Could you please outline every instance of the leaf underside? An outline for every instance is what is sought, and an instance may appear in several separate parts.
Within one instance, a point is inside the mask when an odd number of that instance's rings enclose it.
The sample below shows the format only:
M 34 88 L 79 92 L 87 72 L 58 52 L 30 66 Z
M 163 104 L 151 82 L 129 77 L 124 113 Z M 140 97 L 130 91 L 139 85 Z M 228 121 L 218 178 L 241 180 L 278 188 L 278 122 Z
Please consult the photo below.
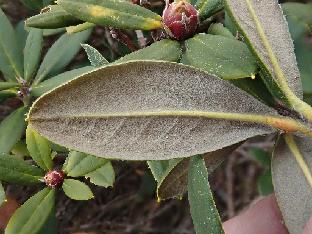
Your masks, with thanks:
M 285 142 L 284 138 L 280 137 L 273 152 L 272 167 L 272 176 L 275 194 L 284 219 L 290 233 L 301 233 L 312 214 L 312 189 L 295 159 L 289 147 Z M 302 137 L 294 137 L 294 138 L 299 150 L 304 158 L 306 164 L 311 172 L 312 164 L 312 141 L 310 138 Z
M 244 39 L 249 45 L 254 53 L 258 58 L 264 69 L 270 73 L 276 83 L 278 79 L 276 74 L 277 70 L 273 65 L 272 60 L 269 55 L 272 54 L 276 57 L 278 64 L 282 71 L 291 90 L 301 98 L 302 96 L 302 90 L 295 56 L 293 43 L 288 30 L 288 26 L 279 4 L 275 1 L 240 0 L 226 0 L 226 6 L 227 12 L 238 26 L 244 37 Z M 257 27 L 256 21 L 260 22 L 260 26 L 264 33 L 260 32 Z M 263 38 L 264 36 L 269 43 L 269 50 L 265 45 Z M 271 78 L 266 77 L 268 84 L 272 82 Z M 256 13 L 252 15 L 248 6 Z M 274 90 L 275 94 L 280 91 Z
M 140 61 L 104 67 L 84 75 L 58 88 L 37 100 L 28 117 L 31 126 L 43 136 L 56 143 L 78 151 L 101 157 L 106 157 L 134 160 L 161 160 L 185 157 L 196 154 L 214 151 L 239 142 L 256 135 L 267 134 L 273 132 L 271 128 L 259 124 L 234 121 L 228 121 L 213 118 L 214 113 L 240 113 L 275 114 L 275 112 L 244 92 L 225 81 L 191 67 L 173 63 L 148 61 Z M 211 117 L 203 118 L 199 113 L 212 113 Z

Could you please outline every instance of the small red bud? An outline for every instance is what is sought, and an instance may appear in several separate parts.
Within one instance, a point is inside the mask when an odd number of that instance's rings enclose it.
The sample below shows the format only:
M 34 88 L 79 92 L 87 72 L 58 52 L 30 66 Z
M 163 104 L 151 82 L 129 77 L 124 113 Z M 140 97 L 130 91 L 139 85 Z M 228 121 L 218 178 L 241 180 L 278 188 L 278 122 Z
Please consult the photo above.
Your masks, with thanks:
M 59 170 L 51 170 L 53 171 L 49 171 L 44 177 L 44 181 L 47 186 L 53 188 L 60 187 L 62 184 L 64 180 L 65 176 L 64 172 Z
M 165 9 L 163 13 L 163 21 L 170 36 L 178 40 L 182 40 L 193 36 L 197 28 L 199 23 L 199 19 L 197 10 L 189 3 L 183 0 L 179 0 L 181 1 L 170 3 Z

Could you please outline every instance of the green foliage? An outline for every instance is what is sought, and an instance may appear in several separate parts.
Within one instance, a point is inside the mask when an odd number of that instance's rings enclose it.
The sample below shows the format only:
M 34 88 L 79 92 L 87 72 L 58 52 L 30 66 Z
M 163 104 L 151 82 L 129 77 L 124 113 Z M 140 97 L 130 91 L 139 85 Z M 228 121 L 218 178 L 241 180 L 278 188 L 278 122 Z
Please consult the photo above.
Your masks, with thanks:
M 223 9 L 224 5 L 224 1 L 222 0 L 197 0 L 195 4 L 195 6 L 197 9 L 199 13 L 199 16 L 201 20 L 206 20 L 204 19 L 208 18 L 217 12 Z
M 18 233 L 21 234 L 38 233 L 42 227 L 48 219 L 54 207 L 55 194 L 55 190 L 46 188 L 36 194 L 24 203 L 14 214 L 10 220 L 5 230 L 5 234 L 14 234 Z
M 100 52 L 96 50 L 96 49 L 91 46 L 87 44 L 82 44 L 81 46 L 83 47 L 87 54 L 89 60 L 92 66 L 97 67 L 99 67 L 105 65 L 109 63 L 100 53 Z
M 74 200 L 88 200 L 93 198 L 93 194 L 89 187 L 84 183 L 77 180 L 69 179 L 65 179 L 63 184 L 62 187 L 63 190 L 66 195 L 70 198 Z
M 24 161 L 12 155 L 1 153 L 0 156 L 0 180 L 3 181 L 16 184 L 34 184 L 39 183 L 43 176 L 43 171 L 40 169 L 27 163 Z
M 9 153 L 12 148 L 20 139 L 25 130 L 26 125 L 25 121 L 26 115 L 25 117 L 26 112 L 27 114 L 28 108 L 22 107 L 13 112 L 3 120 L 0 124 L 0 152 Z
M 224 232 L 222 226 L 221 220 L 218 213 L 217 209 L 215 205 L 212 193 L 208 180 L 208 174 L 205 162 L 202 156 L 193 156 L 190 160 L 189 166 L 188 179 L 188 197 L 190 205 L 190 209 L 196 233 L 199 234 L 213 233 L 214 234 L 223 234 Z

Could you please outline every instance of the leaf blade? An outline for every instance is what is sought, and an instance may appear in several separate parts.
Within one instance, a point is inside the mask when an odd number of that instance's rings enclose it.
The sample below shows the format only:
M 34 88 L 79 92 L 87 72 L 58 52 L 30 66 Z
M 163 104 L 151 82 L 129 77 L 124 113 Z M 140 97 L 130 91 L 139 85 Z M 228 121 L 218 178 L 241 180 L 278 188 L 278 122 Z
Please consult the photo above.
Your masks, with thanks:
M 55 190 L 46 188 L 36 194 L 28 200 L 18 209 L 16 211 L 13 215 L 8 224 L 5 231 L 5 234 L 14 234 L 18 233 L 22 234 L 35 233 L 39 232 L 41 228 L 49 217 L 50 213 L 53 209 L 55 200 Z
M 91 63 L 91 65 L 95 67 L 99 67 L 105 65 L 109 63 L 101 54 L 101 53 L 91 46 L 87 44 L 83 44 L 81 45 L 87 54 L 88 58 Z
M 108 0 L 104 1 L 88 0 L 80 0 L 76 1 L 70 0 L 57 0 L 57 4 L 72 15 L 78 18 L 87 22 L 98 24 L 104 26 L 111 26 L 116 28 L 125 29 L 135 29 L 148 30 L 157 29 L 162 27 L 161 17 L 155 13 L 149 10 L 127 1 L 118 1 Z
M 94 197 L 92 192 L 88 186 L 84 183 L 77 180 L 69 179 L 65 179 L 63 183 L 62 188 L 66 195 L 70 198 L 74 200 L 88 200 L 93 198 Z
M 188 177 L 188 197 L 190 205 L 190 209 L 193 221 L 194 226 L 197 234 L 204 234 L 208 233 L 219 234 L 224 234 L 220 217 L 219 216 L 218 211 L 214 202 L 213 196 L 210 187 L 208 179 L 208 173 L 205 164 L 204 159 L 200 156 L 195 156 L 190 159 Z
M 187 157 L 198 152 L 204 153 L 213 151 L 236 143 L 256 135 L 270 133 L 273 129 L 257 124 L 249 124 L 238 121 L 225 121 L 224 118 L 230 120 L 244 116 L 238 112 L 245 113 L 248 106 L 248 113 L 267 114 L 276 113 L 250 96 L 227 82 L 190 67 L 184 66 L 180 64 L 150 61 L 140 61 L 104 67 L 89 73 L 62 86 L 37 100 L 30 113 L 28 119 L 32 127 L 42 135 L 50 140 L 76 150 L 100 157 L 126 158 L 132 160 L 154 160 Z M 115 134 L 114 129 L 118 126 L 143 131 L 138 135 L 132 130 L 126 134 Z M 174 143 L 183 137 L 184 141 L 182 149 Z M 58 103 L 56 112 L 49 104 L 52 99 L 54 103 Z M 83 136 L 92 136 L 93 147 L 88 143 L 89 139 Z M 151 132 L 144 127 L 150 122 L 152 125 Z M 192 138 L 180 133 L 193 132 Z M 83 101 L 78 99 L 77 93 L 83 93 Z M 255 115 L 248 116 L 252 122 L 256 121 Z M 220 96 L 216 90 L 222 90 L 226 95 Z M 216 133 L 220 138 L 213 138 L 208 135 Z M 173 126 L 173 130 L 168 132 L 167 126 Z M 148 108 L 141 104 L 152 103 Z M 210 139 L 211 144 L 205 144 L 206 139 Z M 163 132 L 162 137 L 158 139 L 159 132 Z M 101 139 L 101 143 L 95 141 L 96 138 Z M 219 102 L 227 104 L 220 107 Z M 85 128 L 88 132 L 79 132 Z M 238 97 L 241 102 L 234 102 Z M 225 130 L 227 137 L 223 138 Z M 96 112 L 93 108 L 96 103 Z M 88 105 L 87 100 L 92 100 Z M 212 100 L 206 103 L 206 99 Z M 83 91 L 86 87 L 88 92 Z M 115 137 L 110 137 L 111 133 Z M 220 143 L 221 138 L 224 142 Z M 197 130 L 190 131 L 193 128 Z M 184 103 L 182 107 L 180 103 Z M 45 108 L 49 106 L 49 110 Z

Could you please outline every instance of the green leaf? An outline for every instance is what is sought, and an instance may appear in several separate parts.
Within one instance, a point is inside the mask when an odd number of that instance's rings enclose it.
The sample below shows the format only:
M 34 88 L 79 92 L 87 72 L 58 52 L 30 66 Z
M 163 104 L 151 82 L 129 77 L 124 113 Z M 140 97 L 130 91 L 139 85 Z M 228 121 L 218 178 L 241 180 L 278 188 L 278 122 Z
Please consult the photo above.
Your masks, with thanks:
M 2 90 L 18 87 L 19 85 L 19 84 L 15 82 L 4 82 L 0 81 L 0 90 Z
M 96 25 L 92 23 L 86 22 L 84 23 L 82 23 L 77 25 L 66 27 L 66 30 L 68 34 L 71 34 L 81 32 L 88 29 L 94 28 Z
M 294 92 L 298 97 L 302 98 L 302 91 L 299 76 L 299 71 L 297 67 L 296 60 L 294 53 L 294 48 L 288 29 L 287 23 L 280 7 L 276 1 L 262 2 L 264 1 L 238 0 L 226 0 L 226 8 L 227 12 L 231 18 L 243 35 L 245 40 L 254 54 L 258 59 L 261 66 L 268 75 L 264 77 L 268 87 L 274 96 L 280 99 L 282 86 L 287 95 L 284 99 L 289 101 L 289 98 L 294 96 L 290 92 Z
M 153 175 L 154 179 L 158 182 L 160 182 L 163 177 L 166 176 L 168 170 L 170 170 L 174 168 L 181 160 L 182 159 L 171 159 L 171 160 L 153 161 L 147 161 L 148 166 L 150 169 Z
M 28 149 L 27 148 L 27 144 L 26 146 L 25 140 L 21 140 L 15 144 L 12 149 L 11 152 L 13 154 L 20 158 L 24 158 L 26 156 L 30 156 L 29 153 Z
M 94 197 L 92 192 L 88 186 L 84 183 L 77 180 L 69 179 L 65 179 L 63 183 L 62 188 L 65 194 L 70 198 L 74 200 L 86 200 L 93 199 Z
M 21 234 L 38 233 L 48 219 L 55 206 L 55 190 L 46 188 L 36 194 L 29 199 L 19 208 L 15 212 L 11 218 L 5 230 L 5 234 Z
M 134 160 L 161 160 L 186 157 L 198 153 L 211 152 L 239 142 L 251 137 L 272 132 L 272 128 L 262 125 L 270 122 L 271 117 L 262 116 L 266 114 L 275 115 L 274 111 L 239 89 L 225 81 L 191 67 L 167 62 L 145 61 L 135 61 L 101 68 L 86 74 L 60 87 L 38 99 L 30 112 L 28 119 L 31 125 L 37 132 L 51 141 L 72 149 L 100 157 L 107 157 Z
M 92 66 L 97 67 L 99 67 L 105 65 L 109 63 L 105 58 L 105 57 L 102 56 L 100 52 L 91 46 L 87 44 L 83 44 L 81 45 L 87 54 L 89 60 Z
M 22 77 L 23 72 L 22 61 L 22 51 L 18 45 L 17 40 L 14 29 L 8 19 L 0 7 L 0 26 L 1 24 L 0 31 L 0 71 L 3 73 L 6 80 L 15 81 L 18 76 L 18 78 Z
M 224 5 L 224 4 L 223 0 L 197 0 L 195 6 L 198 11 L 199 16 L 202 21 L 208 18 L 217 12 L 223 9 Z
M 91 31 L 87 30 L 82 32 L 71 35 L 65 34 L 62 36 L 54 43 L 45 56 L 40 66 L 34 82 L 35 86 L 36 85 L 48 76 L 59 72 L 65 68 L 71 61 L 75 56 L 81 48 L 81 44 L 89 38 Z
M 90 155 L 87 154 L 74 151 L 71 151 L 68 156 L 66 160 L 66 163 L 64 164 L 63 171 L 67 173 L 68 176 L 75 177 L 85 176 L 87 174 L 94 171 L 103 166 L 107 163 L 110 162 L 106 159 L 100 158 Z
M 15 27 L 15 33 L 17 41 L 17 45 L 15 46 L 19 46 L 19 50 L 22 52 L 25 46 L 28 34 L 28 32 L 25 27 L 25 23 L 24 20 L 20 20 Z
M 231 32 L 230 30 L 223 26 L 223 24 L 219 23 L 214 23 L 216 24 L 211 24 L 208 30 L 208 32 L 209 34 L 225 36 L 226 37 L 233 39 L 235 38 Z
M 288 228 L 290 233 L 302 233 L 303 229 L 311 216 L 312 210 L 312 175 L 311 177 L 312 159 L 311 155 L 312 149 L 312 142 L 311 138 L 290 136 L 292 135 L 287 135 L 284 137 L 280 137 L 274 149 L 272 163 L 272 172 L 274 189 L 276 197 L 286 225 Z
M 274 192 L 274 188 L 272 182 L 272 175 L 271 170 L 267 169 L 268 170 L 265 170 L 263 174 L 259 177 L 258 183 L 258 187 L 259 193 L 261 196 L 267 196 L 273 193 Z
M 43 226 L 42 227 L 38 234 L 54 234 L 58 233 L 57 230 L 57 222 L 55 208 L 54 206 L 47 220 Z
M 307 31 L 311 31 L 312 29 L 312 13 L 311 15 L 312 9 L 312 3 L 303 4 L 303 3 L 288 2 L 283 4 L 282 5 L 283 11 L 286 16 L 288 19 L 291 18 L 291 20 L 295 21 L 297 25 L 302 25 Z
M 195 156 L 190 159 L 188 177 L 188 197 L 190 205 L 190 209 L 196 234 L 205 234 L 209 233 L 214 234 L 224 234 L 220 217 L 214 201 L 212 192 L 209 184 L 208 177 L 208 173 L 206 168 L 204 159 L 200 156 Z
M 26 140 L 27 148 L 30 154 L 30 155 L 33 159 L 43 170 L 47 171 L 51 170 L 53 166 L 53 162 L 51 156 L 51 149 L 49 143 L 46 139 L 42 137 L 34 130 L 29 126 L 28 126 L 26 130 Z
M 26 107 L 21 107 L 13 112 L 3 120 L 0 124 L 0 152 L 8 153 L 17 142 L 18 142 L 25 130 L 26 125 L 25 120 L 26 116 L 25 115 L 27 112 L 28 108 Z
M 32 10 L 38 11 L 39 10 L 43 7 L 43 1 L 41 0 L 21 0 L 22 3 L 27 7 Z
M 5 190 L 4 189 L 0 181 L 0 208 L 1 206 L 4 202 L 5 202 L 6 198 Z
M 55 29 L 43 29 L 43 36 L 45 37 L 58 34 L 63 33 L 66 31 L 66 28 L 59 28 Z
M 157 14 L 147 9 L 132 3 L 133 2 L 126 1 L 104 0 L 106 1 L 90 0 L 57 0 L 56 3 L 73 16 L 78 18 L 87 22 L 98 24 L 104 26 L 110 26 L 115 28 L 126 29 L 133 29 L 150 30 L 155 29 L 162 28 L 162 18 Z
M 47 7 L 43 9 L 41 13 L 37 15 L 31 17 L 26 20 L 25 23 L 27 27 L 31 27 L 45 29 L 56 29 L 65 27 L 75 25 L 81 22 L 82 21 L 74 17 L 59 6 L 55 5 L 53 5 Z
M 13 89 L 6 89 L 8 90 L 4 90 L 0 91 L 0 103 L 4 101 L 9 98 L 16 97 L 17 95 L 17 90 Z M 0 136 L 2 135 L 0 132 Z
M 158 41 L 147 47 L 131 53 L 115 61 L 115 63 L 121 63 L 134 60 L 159 60 L 176 62 L 180 59 L 182 52 L 179 42 L 167 39 L 163 39 L 165 40 Z
M 181 197 L 187 190 L 188 175 L 189 165 L 189 158 L 181 160 L 170 162 L 169 166 L 166 169 L 158 181 L 157 188 L 157 192 L 158 200 L 165 200 L 171 198 Z M 230 154 L 233 151 L 242 143 L 237 143 L 239 144 L 232 145 L 216 151 L 204 154 L 204 158 L 208 173 L 212 173 Z
M 85 177 L 90 179 L 90 182 L 96 185 L 106 187 L 104 188 L 111 187 L 112 187 L 115 181 L 115 172 L 113 167 L 110 161 L 108 161 L 105 165 L 101 167 L 96 170 L 85 175 Z
M 304 94 L 312 94 L 312 68 L 311 64 L 312 58 L 312 48 L 310 44 L 302 38 L 301 38 L 295 41 L 295 51 L 296 55 L 302 83 L 303 89 Z
M 27 39 L 24 51 L 24 80 L 28 81 L 32 79 L 35 74 L 36 71 L 41 57 L 41 52 L 43 40 L 42 30 L 40 29 L 30 29 Z
M 34 86 L 31 90 L 31 94 L 36 97 L 38 97 L 51 90 L 81 75 L 90 71 L 94 70 L 94 67 L 90 66 L 85 66 L 87 67 L 84 67 L 65 72 L 51 78 L 40 83 L 38 84 L 40 85 Z
M 40 183 L 41 178 L 42 179 L 44 172 L 40 169 L 34 166 L 32 166 L 28 164 L 24 161 L 12 155 L 4 154 L 5 153 L 0 153 L 0 179 L 1 181 L 5 181 L 11 183 L 21 184 L 23 185 Z
M 248 77 L 255 77 L 257 66 L 256 61 L 244 43 L 237 40 L 218 35 L 198 34 L 185 42 L 186 50 L 182 57 L 181 62 L 202 69 L 210 74 L 214 74 L 224 79 L 236 79 Z

